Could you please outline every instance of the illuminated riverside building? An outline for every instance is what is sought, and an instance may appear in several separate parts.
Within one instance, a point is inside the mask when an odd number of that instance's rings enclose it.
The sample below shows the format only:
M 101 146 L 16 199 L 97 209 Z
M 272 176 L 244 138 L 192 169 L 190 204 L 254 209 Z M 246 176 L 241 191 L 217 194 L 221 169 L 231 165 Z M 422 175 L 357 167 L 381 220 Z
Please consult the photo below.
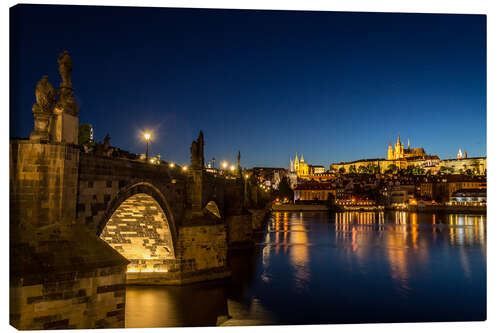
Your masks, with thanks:
M 329 194 L 334 200 L 336 197 L 336 188 L 333 184 L 329 183 L 321 183 L 313 181 L 308 181 L 297 185 L 294 190 L 294 201 L 307 201 L 324 200 L 328 200 Z

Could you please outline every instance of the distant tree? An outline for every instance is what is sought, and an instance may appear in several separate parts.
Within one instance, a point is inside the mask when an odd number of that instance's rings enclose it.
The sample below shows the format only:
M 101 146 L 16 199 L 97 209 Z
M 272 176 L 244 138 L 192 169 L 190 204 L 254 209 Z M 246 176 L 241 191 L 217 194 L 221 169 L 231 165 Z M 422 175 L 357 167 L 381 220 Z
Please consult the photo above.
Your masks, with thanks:
M 468 176 L 472 176 L 473 174 L 473 170 L 472 170 L 468 168 L 465 170 L 465 172 Z
M 352 174 L 357 173 L 356 167 L 355 165 L 351 165 L 349 168 L 349 173 L 350 173 Z
M 368 173 L 373 174 L 377 171 L 376 170 L 375 164 L 371 163 L 370 162 L 366 168 L 367 172 Z
M 289 201 L 293 201 L 294 193 L 290 185 L 290 183 L 288 177 L 282 177 L 282 178 L 278 186 L 278 196 L 282 199 L 287 197 Z
M 474 174 L 479 174 L 480 172 L 480 165 L 479 161 L 475 160 L 471 165 Z
M 397 166 L 395 164 L 391 164 L 388 166 L 388 170 L 392 171 L 391 172 L 391 173 L 395 173 L 397 170 Z
M 344 167 L 341 167 L 338 169 L 338 173 L 343 174 L 344 174 L 346 170 L 345 169 Z
M 412 174 L 415 175 L 423 175 L 425 174 L 425 170 L 421 167 L 419 166 L 415 166 L 412 170 Z
M 444 166 L 441 166 L 439 170 L 440 173 L 446 173 L 448 172 L 448 168 Z
M 362 174 L 364 174 L 368 173 L 368 168 L 364 166 L 360 166 L 358 169 L 358 172 Z

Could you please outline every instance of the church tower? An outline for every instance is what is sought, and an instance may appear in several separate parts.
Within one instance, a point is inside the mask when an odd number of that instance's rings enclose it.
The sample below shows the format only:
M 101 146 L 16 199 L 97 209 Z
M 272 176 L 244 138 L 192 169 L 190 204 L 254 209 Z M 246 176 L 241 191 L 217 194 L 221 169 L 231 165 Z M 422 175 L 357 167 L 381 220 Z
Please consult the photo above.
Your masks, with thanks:
M 387 160 L 393 160 L 394 158 L 394 154 L 392 146 L 392 144 L 389 144 L 387 155 Z
M 297 153 L 296 154 L 294 161 L 294 170 L 297 174 L 299 171 L 299 161 Z

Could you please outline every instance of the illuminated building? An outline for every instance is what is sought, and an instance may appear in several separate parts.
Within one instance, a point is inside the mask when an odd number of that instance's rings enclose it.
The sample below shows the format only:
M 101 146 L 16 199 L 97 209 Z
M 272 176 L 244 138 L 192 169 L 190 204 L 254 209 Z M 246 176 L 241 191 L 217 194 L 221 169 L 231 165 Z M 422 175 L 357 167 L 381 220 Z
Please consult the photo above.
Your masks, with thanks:
M 457 154 L 457 159 L 466 159 L 467 157 L 467 152 L 464 150 L 463 154 L 460 148 Z
M 454 192 L 451 197 L 450 202 L 451 205 L 486 205 L 487 199 L 487 194 L 486 189 L 482 189 L 476 188 L 478 189 L 464 189 Z
M 300 160 L 298 158 L 297 152 L 295 157 L 294 164 L 294 170 L 297 175 L 299 178 L 305 176 L 309 175 L 309 165 L 306 163 L 302 153 Z
M 299 178 L 310 180 L 314 179 L 319 181 L 332 179 L 336 177 L 327 171 L 325 167 L 320 165 L 309 165 L 306 163 L 302 153 L 299 161 L 297 152 L 293 163 L 290 159 L 290 172 L 295 174 Z
M 453 174 L 464 173 L 468 170 L 474 174 L 485 175 L 487 168 L 487 161 L 486 157 L 467 157 L 465 150 L 461 157 L 456 159 L 449 159 L 441 160 L 438 166 L 439 170 L 448 170 L 445 172 Z
M 421 183 L 420 186 L 420 196 L 441 202 L 446 202 L 450 200 L 454 192 L 461 190 L 482 189 L 486 190 L 486 181 L 485 177 L 478 177 L 470 178 L 460 175 L 450 175 L 438 181 L 435 180 Z
M 408 145 L 406 150 L 400 140 L 399 134 L 393 149 L 391 144 L 389 144 L 387 156 L 387 160 L 396 160 L 408 158 L 415 158 L 415 157 L 424 159 L 428 156 L 425 152 L 423 148 L 410 148 L 410 141 L 408 138 Z
M 294 200 L 308 201 L 321 200 L 328 200 L 329 195 L 333 196 L 334 200 L 336 196 L 336 186 L 330 183 L 321 183 L 313 181 L 308 181 L 297 185 L 294 190 Z

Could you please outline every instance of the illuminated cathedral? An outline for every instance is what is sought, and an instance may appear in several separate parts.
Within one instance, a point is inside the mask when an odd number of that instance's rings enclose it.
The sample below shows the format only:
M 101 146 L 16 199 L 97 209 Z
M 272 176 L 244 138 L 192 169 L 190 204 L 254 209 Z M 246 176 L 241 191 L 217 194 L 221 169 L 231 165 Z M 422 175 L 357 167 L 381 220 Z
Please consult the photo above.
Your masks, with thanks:
M 408 144 L 406 149 L 400 140 L 399 134 L 393 149 L 392 144 L 389 144 L 387 155 L 387 160 L 396 160 L 420 157 L 423 158 L 428 157 L 423 148 L 410 148 L 410 141 L 408 138 Z
M 307 176 L 309 173 L 309 165 L 306 163 L 302 153 L 299 161 L 298 155 L 297 152 L 294 161 L 290 161 L 290 167 L 291 171 L 296 173 L 299 177 L 303 176 Z

